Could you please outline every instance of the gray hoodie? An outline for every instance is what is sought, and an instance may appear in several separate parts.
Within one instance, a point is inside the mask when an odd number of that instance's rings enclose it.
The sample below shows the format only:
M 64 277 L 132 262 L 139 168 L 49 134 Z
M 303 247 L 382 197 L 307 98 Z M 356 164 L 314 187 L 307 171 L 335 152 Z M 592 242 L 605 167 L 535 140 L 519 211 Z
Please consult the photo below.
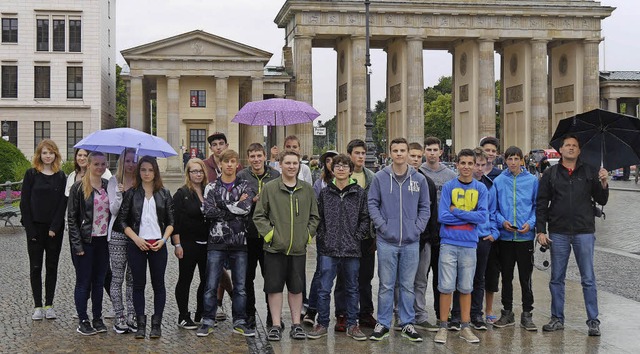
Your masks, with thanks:
M 437 190 L 437 199 L 439 204 L 441 194 L 442 186 L 449 181 L 457 177 L 457 174 L 452 170 L 447 167 L 443 164 L 439 162 L 438 168 L 435 170 L 430 169 L 430 168 L 426 162 L 421 165 L 419 169 L 422 173 L 431 178 L 436 186 Z

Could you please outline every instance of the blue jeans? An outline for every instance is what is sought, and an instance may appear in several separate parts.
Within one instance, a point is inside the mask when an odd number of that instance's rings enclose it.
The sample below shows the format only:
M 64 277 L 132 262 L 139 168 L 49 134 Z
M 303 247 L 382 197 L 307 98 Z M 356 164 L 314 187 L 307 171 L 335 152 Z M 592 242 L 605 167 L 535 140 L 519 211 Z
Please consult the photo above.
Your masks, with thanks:
M 204 302 L 203 323 L 213 326 L 217 307 L 217 291 L 224 264 L 228 263 L 231 271 L 233 288 L 232 297 L 232 309 L 233 325 L 245 323 L 246 319 L 246 293 L 245 284 L 248 259 L 248 255 L 246 251 L 231 251 L 209 250 L 207 258 L 206 277 L 206 282 L 204 294 Z
M 564 318 L 565 282 L 567 266 L 572 247 L 579 270 L 581 277 L 581 282 L 588 320 L 598 320 L 597 288 L 593 264 L 595 238 L 595 234 L 584 234 L 568 235 L 564 234 L 550 233 L 551 245 L 551 276 L 549 287 L 552 298 L 551 305 L 551 312 L 552 316 L 557 318 L 564 323 Z
M 358 281 L 359 267 L 360 263 L 359 258 L 352 257 L 344 258 L 318 255 L 318 261 L 319 277 L 320 285 L 317 292 L 318 323 L 326 328 L 329 326 L 330 304 L 331 299 L 330 296 L 334 280 L 340 268 L 343 275 L 343 279 L 346 297 L 347 326 L 356 325 L 359 311 L 359 285 Z
M 439 271 L 439 282 L 438 289 L 441 294 L 450 294 L 457 290 L 462 294 L 470 294 L 473 290 L 473 282 L 476 264 L 476 249 L 472 248 L 458 246 L 447 244 L 440 244 Z
M 83 243 L 84 254 L 81 256 L 73 254 L 74 262 L 76 273 L 76 283 L 74 293 L 74 299 L 79 321 L 88 320 L 87 307 L 87 303 L 90 295 L 92 302 L 92 309 L 93 319 L 98 319 L 102 318 L 103 287 L 109 263 L 109 255 L 107 241 L 107 237 L 93 237 L 91 243 Z
M 389 244 L 379 239 L 377 240 L 379 285 L 378 298 L 378 322 L 387 328 L 391 328 L 391 322 L 393 314 L 394 290 L 397 281 L 400 288 L 399 293 L 398 308 L 401 326 L 415 322 L 415 311 L 413 306 L 415 299 L 414 286 L 415 276 L 418 268 L 419 260 L 419 242 L 407 245 L 399 246 Z

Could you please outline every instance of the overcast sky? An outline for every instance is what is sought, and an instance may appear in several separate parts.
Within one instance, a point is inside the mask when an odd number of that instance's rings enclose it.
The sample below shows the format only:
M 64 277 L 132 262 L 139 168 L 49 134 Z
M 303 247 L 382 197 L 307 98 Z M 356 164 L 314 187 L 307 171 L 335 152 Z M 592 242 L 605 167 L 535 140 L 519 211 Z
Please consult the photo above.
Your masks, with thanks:
M 277 27 L 273 21 L 285 0 L 240 0 L 226 1 L 194 0 L 117 0 L 116 34 L 118 62 L 121 66 L 125 61 L 118 53 L 123 50 L 197 29 L 273 53 L 270 65 L 282 65 L 281 51 L 284 44 L 284 30 Z M 602 34 L 606 42 L 600 46 L 600 68 L 610 70 L 640 70 L 640 27 L 637 23 L 640 12 L 640 0 L 601 0 L 602 5 L 617 7 L 612 16 L 604 20 Z M 331 49 L 319 48 L 313 50 L 313 105 L 322 114 L 318 120 L 326 121 L 335 115 L 336 52 Z M 424 81 L 425 87 L 434 85 L 442 75 L 451 75 L 451 55 L 445 51 L 424 51 Z M 386 56 L 382 50 L 372 50 L 372 88 L 372 110 L 376 101 L 385 98 L 385 78 Z M 496 78 L 500 75 L 497 69 Z

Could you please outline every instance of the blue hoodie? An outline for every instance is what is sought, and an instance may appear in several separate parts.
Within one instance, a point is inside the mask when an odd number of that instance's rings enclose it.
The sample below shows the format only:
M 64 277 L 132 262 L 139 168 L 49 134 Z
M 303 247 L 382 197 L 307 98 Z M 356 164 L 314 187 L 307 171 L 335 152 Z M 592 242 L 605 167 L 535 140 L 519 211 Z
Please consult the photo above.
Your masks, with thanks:
M 499 239 L 503 241 L 526 241 L 533 240 L 535 236 L 536 210 L 536 203 L 538 188 L 538 179 L 526 170 L 522 170 L 516 177 L 507 169 L 494 179 L 493 187 L 496 191 L 496 226 L 500 233 Z M 530 226 L 529 232 L 523 234 L 518 232 L 508 231 L 503 227 L 504 221 L 508 221 L 519 228 L 526 223 Z
M 400 183 L 396 178 L 390 165 L 376 173 L 370 186 L 368 196 L 368 206 L 371 220 L 375 227 L 378 240 L 391 244 L 402 246 L 420 241 L 420 235 L 425 229 L 428 223 L 430 215 L 430 205 L 428 184 L 425 177 L 409 166 L 405 180 Z
M 486 222 L 481 224 L 477 225 L 478 236 L 480 240 L 485 237 L 490 235 L 496 240 L 499 236 L 499 232 L 496 227 L 495 217 L 496 209 L 496 196 L 495 189 L 492 187 L 493 183 L 490 178 L 483 174 L 482 180 L 478 180 L 483 183 L 488 190 L 488 217 Z
M 477 243 L 480 236 L 478 226 L 489 222 L 488 207 L 488 192 L 486 186 L 481 182 L 474 179 L 468 183 L 462 183 L 457 178 L 448 182 L 443 186 L 438 211 L 439 215 L 441 244 L 447 244 L 470 248 L 477 248 Z M 451 206 L 455 207 L 451 211 Z

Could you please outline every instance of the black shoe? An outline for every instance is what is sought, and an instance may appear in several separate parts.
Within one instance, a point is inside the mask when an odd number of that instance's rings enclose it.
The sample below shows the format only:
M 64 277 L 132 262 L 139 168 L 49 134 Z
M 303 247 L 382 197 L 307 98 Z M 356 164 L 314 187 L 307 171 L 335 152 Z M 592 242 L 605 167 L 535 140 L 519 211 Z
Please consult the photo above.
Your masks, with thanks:
M 515 320 L 514 313 L 510 310 L 503 310 L 505 309 L 501 310 L 501 316 L 497 321 L 493 323 L 493 327 L 500 328 L 511 326 L 515 325 Z
M 481 317 L 479 318 L 478 318 L 471 320 L 471 324 L 470 322 L 471 327 L 477 330 L 487 330 L 487 326 L 485 322 L 483 321 Z
M 96 331 L 96 333 L 102 333 L 107 332 L 107 328 L 104 323 L 102 319 L 98 318 L 100 319 L 95 319 L 92 321 L 92 325 L 93 327 Z
M 383 325 L 379 323 L 377 323 L 372 334 L 369 338 L 371 340 L 380 341 L 385 338 L 389 337 L 389 329 L 387 328 Z
M 178 322 L 178 326 L 184 329 L 190 330 L 194 330 L 198 328 L 197 324 L 192 321 L 190 317 L 190 313 L 187 313 L 187 314 L 181 317 L 179 317 Z
M 588 331 L 588 335 L 591 336 L 601 336 L 601 333 L 599 328 L 599 324 L 600 324 L 599 320 L 588 320 L 587 323 L 589 329 Z
M 461 329 L 461 323 L 457 320 L 452 320 L 448 322 L 448 330 L 453 331 L 460 331 Z
M 141 315 L 137 316 L 137 330 L 135 336 L 136 339 L 144 339 L 146 335 L 146 330 L 147 316 L 145 315 Z
M 158 315 L 153 315 L 151 321 L 151 328 L 149 337 L 153 339 L 156 339 L 161 337 L 161 330 L 162 316 Z
M 564 329 L 564 326 L 562 322 L 558 318 L 554 317 L 552 317 L 549 322 L 548 324 L 543 325 L 543 331 L 547 332 L 551 332 Z
M 417 342 L 422 342 L 423 340 L 421 336 L 415 329 L 413 324 L 410 323 L 403 326 L 402 331 L 402 337 L 409 339 L 410 341 Z
M 78 333 L 88 336 L 97 334 L 96 328 L 95 330 L 90 324 L 89 320 L 82 320 L 84 321 L 80 321 L 77 330 Z

